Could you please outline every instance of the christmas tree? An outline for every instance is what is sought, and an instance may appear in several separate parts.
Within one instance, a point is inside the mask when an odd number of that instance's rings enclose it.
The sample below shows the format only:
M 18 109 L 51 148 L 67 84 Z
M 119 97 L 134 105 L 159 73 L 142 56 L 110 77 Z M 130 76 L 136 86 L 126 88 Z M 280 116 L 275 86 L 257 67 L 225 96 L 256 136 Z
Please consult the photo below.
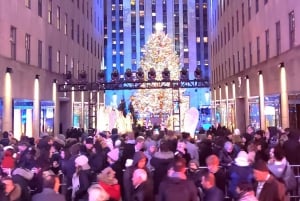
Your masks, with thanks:
M 145 46 L 142 50 L 144 53 L 142 60 L 141 58 L 140 66 L 143 70 L 146 78 L 151 68 L 155 69 L 156 75 L 156 80 L 162 80 L 162 73 L 166 67 L 170 72 L 170 80 L 178 80 L 180 72 L 179 58 L 174 48 L 172 39 L 161 30 L 163 29 L 156 28 L 156 32 L 151 35 L 148 40 Z M 172 114 L 174 97 L 172 97 L 172 91 L 169 89 L 139 89 L 134 94 L 131 99 L 133 105 L 135 109 L 140 115 L 145 114 Z

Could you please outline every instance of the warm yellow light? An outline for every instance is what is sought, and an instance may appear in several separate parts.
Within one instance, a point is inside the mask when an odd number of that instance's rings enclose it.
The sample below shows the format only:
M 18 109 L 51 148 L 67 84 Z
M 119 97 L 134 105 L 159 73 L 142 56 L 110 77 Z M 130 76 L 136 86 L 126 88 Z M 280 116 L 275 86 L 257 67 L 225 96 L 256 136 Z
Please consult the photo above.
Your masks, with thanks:
M 155 27 L 156 32 L 160 32 L 163 31 L 163 24 L 161 23 L 157 23 L 156 22 Z

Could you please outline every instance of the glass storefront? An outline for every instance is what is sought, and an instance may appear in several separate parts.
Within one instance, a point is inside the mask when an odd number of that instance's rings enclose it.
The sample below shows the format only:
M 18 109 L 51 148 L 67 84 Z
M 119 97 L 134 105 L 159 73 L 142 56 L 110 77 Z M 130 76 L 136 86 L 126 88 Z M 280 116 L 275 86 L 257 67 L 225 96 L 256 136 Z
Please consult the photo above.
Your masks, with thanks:
M 32 100 L 20 99 L 16 99 L 14 100 L 13 101 L 13 127 L 14 137 L 15 135 L 16 139 L 20 139 L 21 136 L 24 135 L 31 137 L 32 137 L 33 127 L 33 102 Z
M 271 127 L 269 126 L 275 127 L 273 126 L 277 127 L 281 126 L 280 117 L 280 96 L 278 95 L 274 95 L 276 96 L 266 96 L 265 99 L 265 106 L 264 113 L 266 122 L 266 127 Z
M 250 125 L 251 125 L 256 129 L 260 129 L 260 110 L 259 101 L 259 97 L 252 97 L 248 99 L 249 105 L 249 120 Z
M 216 122 L 222 125 L 223 127 L 223 125 L 227 125 L 227 116 L 226 105 L 226 101 L 224 100 L 220 100 L 222 101 L 217 101 L 216 104 Z
M 82 103 L 80 102 L 74 102 L 73 107 L 73 127 L 78 128 L 84 128 L 86 131 L 88 128 L 88 104 L 86 101 L 84 104 L 84 108 L 82 108 Z M 82 121 L 83 122 L 83 126 L 82 123 Z M 82 120 L 83 117 L 83 121 Z
M 228 109 L 227 124 L 228 129 L 229 129 L 233 131 L 233 130 L 236 126 L 235 125 L 235 119 L 236 119 L 235 115 L 236 117 L 235 112 L 235 101 L 234 99 L 230 99 L 229 101 L 228 99 Z
M 47 133 L 51 135 L 53 135 L 54 129 L 54 102 L 52 101 L 41 101 L 40 104 L 41 109 L 40 110 L 40 132 L 43 133 Z

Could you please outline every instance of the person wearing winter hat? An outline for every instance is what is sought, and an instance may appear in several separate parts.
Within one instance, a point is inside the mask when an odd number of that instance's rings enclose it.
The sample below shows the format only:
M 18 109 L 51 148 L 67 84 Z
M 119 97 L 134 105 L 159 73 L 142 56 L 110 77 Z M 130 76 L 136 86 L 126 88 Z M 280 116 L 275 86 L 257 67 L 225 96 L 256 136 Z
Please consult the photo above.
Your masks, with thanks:
M 275 200 L 282 201 L 286 200 L 286 189 L 283 183 L 279 182 L 276 178 L 269 173 L 269 170 L 265 161 L 261 160 L 258 160 L 254 162 L 253 167 L 254 178 L 258 183 L 256 190 L 256 197 L 257 197 L 259 201 L 273 201 Z
M 240 151 L 237 156 L 234 160 L 234 162 L 229 168 L 228 173 L 229 177 L 228 184 L 228 194 L 231 198 L 236 199 L 238 198 L 238 194 L 236 191 L 237 185 L 242 182 L 248 183 L 251 184 L 254 179 L 253 175 L 253 171 L 248 161 L 248 154 L 244 151 Z
M 195 183 L 196 187 L 200 187 L 201 185 L 201 179 L 200 181 L 201 176 L 201 172 L 199 168 L 199 162 L 196 160 L 194 159 L 190 161 L 188 166 L 187 175 L 188 179 L 192 180 Z
M 88 192 L 89 196 L 88 197 L 88 201 L 107 201 L 109 198 L 109 196 L 107 192 L 98 184 L 94 184 L 89 187 Z
M 113 163 L 119 160 L 119 150 L 120 149 L 116 148 L 112 150 L 107 153 L 107 159 L 109 164 Z
M 87 191 L 92 181 L 91 180 L 91 175 L 90 166 L 88 163 L 88 158 L 84 155 L 80 155 L 75 159 L 75 163 L 76 171 L 74 175 L 72 180 L 72 184 L 74 188 L 73 196 L 75 201 L 77 201 L 81 199 L 85 199 L 85 201 L 88 197 L 88 195 Z M 78 186 L 77 186 L 79 183 L 79 189 Z
M 97 177 L 99 184 L 109 195 L 111 201 L 119 201 L 121 197 L 120 184 L 119 186 L 118 181 L 115 177 L 115 171 L 110 167 L 108 167 L 103 170 L 102 171 Z

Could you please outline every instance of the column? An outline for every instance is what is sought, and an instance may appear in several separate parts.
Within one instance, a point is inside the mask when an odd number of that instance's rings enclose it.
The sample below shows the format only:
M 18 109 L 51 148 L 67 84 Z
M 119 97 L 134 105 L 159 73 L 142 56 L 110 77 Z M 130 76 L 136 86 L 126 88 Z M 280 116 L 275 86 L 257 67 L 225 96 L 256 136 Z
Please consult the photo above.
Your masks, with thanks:
M 280 79 L 281 97 L 281 101 L 280 105 L 281 113 L 281 124 L 282 128 L 288 128 L 289 126 L 289 113 L 288 96 L 287 90 L 286 75 L 286 69 L 283 63 L 281 63 L 280 66 Z
M 6 131 L 12 130 L 12 84 L 11 77 L 12 69 L 8 67 L 7 67 L 5 75 L 3 89 L 4 93 L 3 102 L 3 130 Z
M 259 73 L 259 99 L 260 115 L 260 128 L 263 130 L 265 130 L 265 123 L 264 106 L 264 85 L 262 71 L 257 72 Z

